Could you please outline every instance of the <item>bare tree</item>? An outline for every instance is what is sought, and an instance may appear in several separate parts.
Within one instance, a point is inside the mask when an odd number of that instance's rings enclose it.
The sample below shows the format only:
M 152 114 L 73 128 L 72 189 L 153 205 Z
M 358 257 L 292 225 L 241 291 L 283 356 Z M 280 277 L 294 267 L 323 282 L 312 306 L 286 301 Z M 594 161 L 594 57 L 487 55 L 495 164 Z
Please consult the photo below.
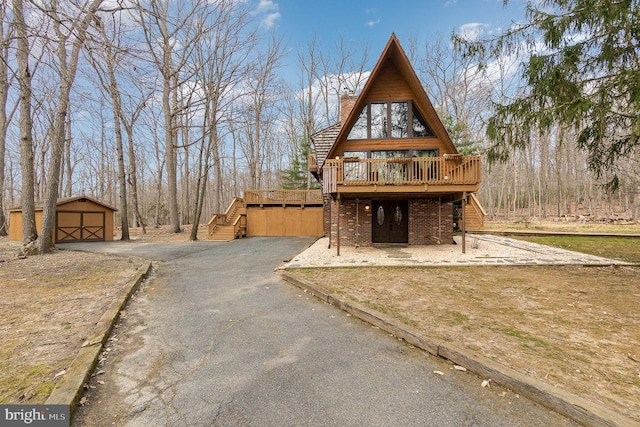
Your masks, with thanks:
M 31 82 L 32 78 L 29 66 L 29 58 L 30 50 L 28 38 L 28 30 L 24 15 L 24 6 L 22 0 L 13 0 L 14 19 L 13 23 L 16 33 L 17 43 L 16 58 L 18 69 L 18 80 L 20 87 L 20 107 L 19 111 L 20 117 L 20 142 L 22 181 L 22 190 L 21 194 L 23 234 L 22 242 L 25 247 L 38 239 L 35 218 L 34 177 L 34 162 L 31 107 L 32 91 Z
M 299 100 L 300 104 L 300 116 L 304 124 L 305 136 L 306 140 L 310 141 L 310 135 L 316 131 L 315 112 L 317 101 L 317 97 L 314 93 L 314 81 L 318 72 L 319 63 L 317 47 L 316 48 L 317 36 L 315 33 L 307 46 L 307 53 L 298 53 L 298 62 L 301 70 L 300 77 L 300 85 L 302 89 Z
M 247 161 L 250 177 L 250 188 L 259 189 L 262 185 L 262 173 L 266 158 L 270 153 L 270 145 L 269 141 L 270 133 L 275 122 L 277 85 L 277 78 L 276 71 L 283 56 L 282 41 L 272 34 L 269 44 L 257 54 L 254 66 L 247 79 L 248 84 L 247 93 L 240 101 L 244 115 L 243 122 L 244 137 L 241 145 Z
M 165 161 L 167 173 L 167 193 L 171 227 L 171 231 L 177 233 L 181 231 L 178 205 L 177 182 L 177 150 L 179 146 L 178 124 L 179 125 L 178 115 L 182 113 L 181 108 L 189 108 L 188 103 L 181 102 L 179 97 L 183 95 L 182 90 L 189 90 L 184 85 L 194 77 L 195 70 L 189 67 L 194 51 L 203 35 L 203 27 L 211 6 L 209 2 L 201 0 L 191 2 L 181 1 L 154 1 L 147 4 L 137 3 L 138 12 L 137 17 L 142 28 L 152 61 L 162 77 L 162 107 L 164 114 L 165 148 Z M 223 0 L 215 4 L 234 3 L 229 0 Z
M 231 3 L 220 3 L 211 24 L 211 29 L 202 39 L 201 44 L 196 53 L 198 72 L 196 78 L 197 86 L 201 92 L 204 106 L 198 144 L 195 183 L 194 221 L 189 240 L 197 240 L 197 229 L 204 205 L 210 168 L 214 170 L 214 211 L 220 212 L 224 178 L 221 157 L 221 139 L 220 131 L 225 119 L 229 122 L 231 114 L 224 114 L 230 111 L 235 98 L 241 93 L 237 90 L 246 74 L 247 58 L 256 44 L 258 39 L 254 31 L 248 29 L 251 22 L 251 14 L 243 5 Z
M 116 75 L 117 64 L 122 60 L 122 50 L 119 45 L 119 39 L 121 35 L 120 23 L 117 15 L 111 15 L 111 19 L 103 20 L 96 16 L 96 28 L 97 38 L 95 46 L 89 46 L 88 50 L 92 66 L 95 70 L 101 90 L 110 100 L 113 117 L 113 127 L 115 139 L 118 170 L 119 204 L 121 228 L 121 240 L 130 240 L 127 189 L 127 177 L 124 156 L 124 147 L 122 127 L 124 113 L 122 106 L 121 92 Z M 106 25 L 110 25 L 108 34 Z
M 62 19 L 59 13 L 62 8 L 57 0 L 53 0 L 46 9 L 50 13 L 57 42 L 57 53 L 60 87 L 57 96 L 57 105 L 54 123 L 51 153 L 44 202 L 41 234 L 39 238 L 39 252 L 44 253 L 50 251 L 54 233 L 56 205 L 58 196 L 58 186 L 60 179 L 60 171 L 66 133 L 67 115 L 70 99 L 70 93 L 75 79 L 80 51 L 84 45 L 90 24 L 96 19 L 96 13 L 104 0 L 93 0 L 80 4 L 76 15 L 69 19 Z M 70 52 L 66 51 L 70 46 Z
M 9 51 L 13 34 L 13 28 L 4 26 L 8 4 L 4 2 L 0 6 L 0 236 L 7 236 L 6 222 L 4 207 L 5 181 L 5 167 L 6 147 L 7 131 L 13 115 L 15 111 L 15 107 L 8 111 L 7 108 L 8 95 L 11 82 L 9 66 Z

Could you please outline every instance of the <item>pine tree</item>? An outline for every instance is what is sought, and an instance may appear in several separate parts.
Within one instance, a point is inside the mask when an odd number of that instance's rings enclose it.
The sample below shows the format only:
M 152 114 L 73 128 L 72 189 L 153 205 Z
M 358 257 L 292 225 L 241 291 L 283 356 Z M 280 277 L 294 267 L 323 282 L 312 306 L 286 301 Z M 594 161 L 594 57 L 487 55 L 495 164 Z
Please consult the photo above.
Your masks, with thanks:
M 606 174 L 611 188 L 618 186 L 617 162 L 638 150 L 640 130 L 640 0 L 540 0 L 527 2 L 526 10 L 527 24 L 513 27 L 497 38 L 471 42 L 454 37 L 467 54 L 474 55 L 484 66 L 493 58 L 526 53 L 528 57 L 522 65 L 522 77 L 526 87 L 510 101 L 495 104 L 493 114 L 488 121 L 487 134 L 492 143 L 488 153 L 489 160 L 506 160 L 512 150 L 527 146 L 531 138 L 555 128 L 574 130 L 578 136 L 575 143 L 588 154 L 588 166 L 598 177 Z
M 300 142 L 298 155 L 293 158 L 291 168 L 281 171 L 282 182 L 281 187 L 288 190 L 295 190 L 316 189 L 320 187 L 315 179 L 308 180 L 309 173 L 308 168 L 308 156 L 310 152 L 310 146 L 305 137 Z
M 471 136 L 467 125 L 462 121 L 457 120 L 452 114 L 440 114 L 443 119 L 442 121 L 450 137 L 460 154 L 468 156 L 478 155 L 480 149 L 478 141 L 474 141 Z

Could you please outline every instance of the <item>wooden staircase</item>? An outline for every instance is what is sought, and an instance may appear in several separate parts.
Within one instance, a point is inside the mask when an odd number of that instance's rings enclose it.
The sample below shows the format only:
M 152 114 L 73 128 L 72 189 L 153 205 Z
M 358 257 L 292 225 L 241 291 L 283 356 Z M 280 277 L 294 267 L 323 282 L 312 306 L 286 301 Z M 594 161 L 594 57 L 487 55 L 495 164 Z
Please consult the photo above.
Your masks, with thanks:
M 470 193 L 466 207 L 465 213 L 466 219 L 466 229 L 470 231 L 478 231 L 484 229 L 486 213 L 480 203 L 477 197 L 477 193 Z
M 230 241 L 235 239 L 244 237 L 246 234 L 246 207 L 242 198 L 234 198 L 225 213 L 221 214 L 213 214 L 211 219 L 208 224 L 208 234 L 209 240 L 218 241 Z

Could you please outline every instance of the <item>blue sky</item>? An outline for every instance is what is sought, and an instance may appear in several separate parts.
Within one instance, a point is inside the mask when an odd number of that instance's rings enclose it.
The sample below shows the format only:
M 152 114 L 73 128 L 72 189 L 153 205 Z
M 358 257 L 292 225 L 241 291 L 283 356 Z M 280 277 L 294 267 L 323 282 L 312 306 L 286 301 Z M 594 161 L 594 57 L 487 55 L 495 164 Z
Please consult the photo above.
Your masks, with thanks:
M 416 37 L 419 42 L 438 37 L 448 39 L 454 31 L 480 29 L 485 33 L 492 32 L 501 32 L 514 21 L 522 21 L 524 13 L 524 0 L 511 0 L 507 8 L 503 7 L 503 0 L 297 0 L 258 0 L 258 9 L 265 27 L 272 26 L 283 37 L 289 49 L 295 51 L 306 47 L 315 31 L 321 50 L 330 50 L 341 36 L 348 41 L 352 41 L 356 47 L 367 44 L 373 61 L 377 59 L 392 32 L 395 32 L 403 46 L 409 43 L 409 37 Z

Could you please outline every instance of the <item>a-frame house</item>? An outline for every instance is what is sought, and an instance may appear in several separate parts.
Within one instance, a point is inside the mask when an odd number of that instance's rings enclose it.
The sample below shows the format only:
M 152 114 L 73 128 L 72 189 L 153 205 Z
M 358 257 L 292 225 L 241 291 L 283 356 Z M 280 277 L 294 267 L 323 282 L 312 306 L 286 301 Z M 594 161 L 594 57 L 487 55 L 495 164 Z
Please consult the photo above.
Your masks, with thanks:
M 322 185 L 324 202 L 324 231 L 330 235 L 331 244 L 351 246 L 370 246 L 376 243 L 401 243 L 411 245 L 453 243 L 454 225 L 454 202 L 462 201 L 463 212 L 473 214 L 466 216 L 482 222 L 483 216 L 475 196 L 481 180 L 480 157 L 460 155 L 436 112 L 400 44 L 396 36 L 392 34 L 361 93 L 357 95 L 343 95 L 341 99 L 341 121 L 311 136 L 315 151 L 310 158 L 310 171 Z

